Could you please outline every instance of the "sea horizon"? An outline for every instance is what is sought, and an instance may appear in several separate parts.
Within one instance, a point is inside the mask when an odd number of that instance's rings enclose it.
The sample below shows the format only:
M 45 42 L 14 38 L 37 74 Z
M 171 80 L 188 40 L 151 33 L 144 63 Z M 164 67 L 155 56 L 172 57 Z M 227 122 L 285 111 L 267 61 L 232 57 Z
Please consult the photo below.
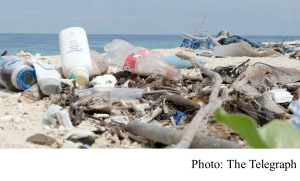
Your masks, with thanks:
M 33 55 L 38 53 L 44 56 L 50 55 L 60 55 L 58 34 L 51 33 L 47 34 L 43 33 L 0 33 L 0 53 L 6 50 L 8 51 L 8 55 L 15 55 L 22 51 L 27 52 Z M 89 44 L 89 48 L 99 52 L 100 53 L 104 53 L 104 46 L 108 43 L 115 39 L 122 39 L 134 45 L 151 49 L 170 49 L 178 47 L 182 44 L 183 39 L 182 34 L 174 35 L 150 35 L 122 34 L 87 34 Z M 262 35 L 244 35 L 238 34 L 245 37 L 252 41 L 259 42 L 281 42 L 284 40 L 285 42 L 290 41 L 300 40 L 300 36 L 280 35 L 273 36 L 269 35 L 268 36 Z M 217 35 L 210 35 L 215 37 Z M 196 34 L 195 36 L 201 36 Z

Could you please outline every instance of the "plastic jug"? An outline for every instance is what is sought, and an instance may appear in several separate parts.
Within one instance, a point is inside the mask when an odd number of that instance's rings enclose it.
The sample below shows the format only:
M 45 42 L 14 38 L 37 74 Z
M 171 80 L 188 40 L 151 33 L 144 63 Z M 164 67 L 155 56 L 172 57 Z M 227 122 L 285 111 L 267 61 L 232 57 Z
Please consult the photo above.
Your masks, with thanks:
M 104 57 L 105 61 L 111 65 L 115 65 L 127 71 L 141 75 L 147 76 L 153 74 L 158 74 L 164 76 L 169 80 L 179 80 L 181 77 L 181 71 L 174 66 L 170 66 L 167 62 L 165 58 L 161 53 L 152 51 L 142 47 L 138 47 L 131 44 L 123 40 L 118 39 L 114 39 L 111 43 L 109 43 L 104 46 L 104 51 L 107 53 Z
M 84 29 L 80 27 L 73 27 L 62 30 L 59 34 L 59 38 L 60 52 L 62 64 L 62 71 L 65 78 L 74 79 L 80 85 L 86 85 L 89 80 L 89 76 L 92 74 L 93 70 L 92 62 L 89 47 L 88 41 L 86 33 Z

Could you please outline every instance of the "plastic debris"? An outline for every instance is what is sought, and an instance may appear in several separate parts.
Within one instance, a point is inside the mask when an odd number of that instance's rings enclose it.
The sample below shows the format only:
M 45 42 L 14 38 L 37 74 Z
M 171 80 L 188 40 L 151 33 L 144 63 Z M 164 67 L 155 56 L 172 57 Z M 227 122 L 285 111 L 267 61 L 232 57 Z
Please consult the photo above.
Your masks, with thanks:
M 272 90 L 271 91 L 272 97 L 275 103 L 281 103 L 290 102 L 292 101 L 293 97 L 290 92 L 287 91 L 283 89 L 274 89 Z
M 169 117 L 173 116 L 173 117 L 175 120 L 176 125 L 180 124 L 179 123 L 185 115 L 184 113 L 180 111 L 176 111 L 174 114 L 170 114 L 165 116 L 165 118 L 169 118 Z
M 60 106 L 53 104 L 51 104 L 48 109 L 47 112 L 47 117 L 49 122 L 56 127 L 60 126 L 58 125 L 63 125 L 65 127 L 73 127 L 72 123 L 69 116 L 69 113 L 64 109 Z

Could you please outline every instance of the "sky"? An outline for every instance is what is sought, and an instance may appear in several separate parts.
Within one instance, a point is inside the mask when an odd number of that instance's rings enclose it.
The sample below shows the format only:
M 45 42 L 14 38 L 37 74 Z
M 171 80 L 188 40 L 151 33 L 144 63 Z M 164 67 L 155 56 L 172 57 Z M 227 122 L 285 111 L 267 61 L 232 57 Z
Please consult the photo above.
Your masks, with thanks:
M 171 35 L 177 35 L 183 32 L 195 35 L 198 34 L 194 27 L 209 31 L 205 34 L 215 35 L 222 30 L 228 30 L 233 33 L 244 35 L 286 35 L 295 36 L 300 35 L 300 0 L 211 0 L 136 0 L 37 0 L 6 0 L 0 4 L 0 33 L 46 33 L 57 34 L 65 28 L 77 26 L 84 28 L 88 34 L 138 34 Z M 200 26 L 206 14 L 202 27 Z

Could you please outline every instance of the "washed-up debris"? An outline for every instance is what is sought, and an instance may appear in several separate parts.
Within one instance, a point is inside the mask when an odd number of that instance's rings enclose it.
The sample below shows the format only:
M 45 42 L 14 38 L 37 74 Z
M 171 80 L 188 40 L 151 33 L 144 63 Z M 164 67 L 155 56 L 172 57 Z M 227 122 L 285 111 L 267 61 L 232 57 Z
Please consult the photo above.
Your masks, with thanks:
M 104 91 L 110 92 L 111 99 L 114 100 L 133 100 L 141 98 L 144 91 L 144 89 L 134 88 L 119 88 L 113 87 L 115 88 L 107 87 L 95 87 L 93 88 L 86 89 L 80 90 L 76 89 L 75 91 L 76 95 L 80 96 L 91 95 L 97 93 L 106 92 Z
M 117 82 L 116 78 L 115 77 L 115 76 L 109 74 L 105 74 L 107 75 L 99 76 L 96 77 L 89 83 L 95 87 L 115 87 L 115 85 Z
M 73 138 L 70 138 L 69 141 L 71 141 L 75 143 L 83 143 L 81 144 L 86 145 L 91 146 L 94 142 L 95 144 L 95 139 L 89 136 L 86 137 L 77 139 Z
M 262 94 L 255 97 L 256 101 L 259 102 L 264 110 L 274 113 L 274 116 L 277 118 L 282 119 L 286 119 L 291 117 L 291 115 L 289 114 L 273 101 L 271 93 L 267 92 L 265 92 Z
M 196 67 L 200 68 L 201 71 L 210 77 L 214 77 L 215 81 L 212 92 L 209 99 L 209 103 L 205 106 L 199 110 L 193 118 L 191 122 L 188 126 L 186 131 L 179 142 L 178 143 L 175 147 L 176 148 L 188 148 L 190 145 L 193 139 L 196 134 L 199 127 L 203 121 L 203 119 L 206 115 L 208 113 L 214 108 L 222 81 L 220 75 L 206 68 L 204 68 L 202 64 L 196 61 L 194 57 L 192 57 L 185 55 L 181 53 L 178 53 L 177 56 L 184 59 L 189 60 L 190 60 L 193 66 Z
M 104 60 L 104 59 L 103 55 L 98 52 L 94 50 L 91 50 L 90 48 L 90 54 L 92 62 L 93 68 L 92 73 L 89 78 L 91 81 L 94 77 L 105 74 L 107 72 L 109 65 Z
M 47 118 L 48 120 L 53 126 L 58 127 L 61 125 L 65 127 L 73 127 L 72 123 L 70 119 L 69 114 L 67 111 L 68 110 L 63 109 L 62 107 L 57 105 L 52 104 L 48 107 L 47 114 Z
M 257 66 L 251 66 L 244 71 L 244 72 L 239 75 L 231 85 L 231 86 L 237 90 L 245 93 L 251 95 L 249 94 L 256 95 L 265 92 L 265 91 L 277 86 L 277 84 L 281 85 L 285 85 L 289 83 L 293 83 L 299 81 L 300 79 L 300 71 L 296 69 L 290 68 L 280 68 L 280 71 L 271 67 L 263 65 L 259 65 Z
M 132 121 L 130 122 L 129 122 L 125 129 L 129 132 L 135 135 L 141 136 L 144 138 L 152 140 L 167 145 L 172 145 L 178 143 L 183 138 L 184 132 L 178 130 L 167 128 L 157 126 L 136 121 Z M 191 143 L 188 147 L 193 148 L 236 148 L 240 147 L 240 145 L 234 142 L 228 141 L 223 139 L 211 138 L 213 137 L 200 136 L 196 135 L 195 137 L 193 136 Z
M 275 117 L 273 113 L 268 111 L 258 110 L 257 106 L 256 108 L 257 105 L 248 104 L 236 99 L 228 99 L 224 101 L 224 106 L 227 112 L 232 113 L 243 113 L 248 115 L 255 119 L 258 124 L 258 125 L 262 126 L 267 123 L 275 119 Z
M 290 55 L 290 58 L 296 59 L 300 59 L 300 50 L 296 50 L 293 54 Z
M 275 103 L 280 103 L 291 102 L 293 98 L 294 97 L 290 94 L 291 93 L 283 89 L 272 89 L 271 92 L 272 97 Z
M 18 101 L 21 102 L 25 102 L 32 103 L 37 101 L 45 97 L 45 96 L 40 89 L 38 84 L 37 83 L 35 84 L 28 89 L 22 92 L 22 94 Z
M 209 35 L 208 36 L 200 37 L 196 37 L 189 34 L 183 32 L 182 35 L 184 38 L 182 44 L 179 46 L 182 47 L 196 49 L 213 49 L 213 45 L 214 46 L 222 45 L 217 41 L 224 37 L 225 36 L 221 36 L 217 38 L 215 38 Z
M 96 136 L 95 133 L 89 130 L 76 129 L 72 129 L 72 130 L 65 134 L 63 137 L 64 140 L 71 139 L 71 138 L 74 139 L 80 139 L 85 138 L 89 136 Z
M 217 46 L 215 46 L 213 52 L 213 56 L 239 56 L 258 57 L 265 57 L 275 55 L 277 54 L 277 52 L 270 49 L 266 49 L 262 51 L 257 51 L 252 48 L 249 43 L 245 42 L 238 42 L 240 43 L 235 43 L 227 45 Z
M 85 113 L 85 114 L 102 113 L 111 113 L 112 106 L 111 97 L 109 92 L 101 92 L 103 93 L 98 93 L 82 97 L 77 101 L 71 104 L 69 110 L 70 115 L 73 125 L 77 125 L 81 123 L 82 114 Z
M 46 135 L 38 133 L 34 135 L 27 138 L 26 141 L 29 142 L 36 144 L 42 145 L 46 145 L 52 147 L 56 147 L 59 145 L 56 145 L 57 143 L 55 139 Z
M 0 55 L 2 56 L 6 56 L 7 54 L 7 50 L 6 50 Z
M 189 99 L 183 97 L 179 95 L 166 95 L 165 97 L 167 102 L 169 102 L 171 103 L 179 110 L 186 113 L 187 112 L 192 112 L 200 109 L 200 105 L 197 103 Z
M 260 42 L 255 42 L 245 37 L 238 35 L 233 34 L 229 31 L 225 30 L 223 30 L 218 33 L 217 37 L 224 36 L 226 37 L 220 39 L 218 42 L 222 45 L 227 45 L 235 43 L 243 42 L 247 42 L 253 48 L 259 48 L 266 47 Z
M 289 106 L 288 108 L 293 114 L 291 118 L 288 120 L 299 129 L 300 129 L 300 100 L 294 100 L 296 101 L 292 101 Z
M 130 148 L 134 147 L 165 148 L 240 148 L 243 144 L 247 144 L 242 137 L 225 125 L 216 122 L 213 112 L 217 107 L 222 106 L 228 113 L 239 113 L 248 115 L 256 120 L 257 127 L 261 127 L 277 118 L 287 120 L 296 126 L 299 125 L 298 105 L 294 100 L 300 98 L 300 70 L 277 67 L 261 62 L 249 65 L 250 59 L 243 61 L 236 65 L 218 66 L 211 69 L 206 68 L 204 59 L 193 55 L 187 55 L 180 52 L 171 56 L 170 61 L 159 65 L 165 69 L 160 72 L 158 67 L 153 71 L 149 63 L 158 62 L 162 57 L 151 50 L 132 51 L 119 48 L 123 57 L 118 57 L 119 67 L 108 66 L 104 56 L 95 51 L 90 50 L 93 66 L 93 73 L 89 72 L 88 83 L 83 85 L 76 81 L 75 76 L 70 79 L 60 79 L 62 91 L 58 94 L 42 95 L 37 83 L 20 95 L 19 101 L 35 102 L 43 98 L 47 102 L 41 106 L 47 107 L 47 122 L 44 118 L 44 127 L 46 134 L 60 136 L 60 143 L 56 138 L 54 143 L 42 143 L 51 147 L 64 144 L 74 144 L 78 148 L 78 143 L 82 144 L 79 148 Z M 226 32 L 214 39 L 212 36 L 196 37 L 184 34 L 187 43 L 195 48 L 200 49 L 204 47 L 209 48 L 222 49 L 228 46 L 243 45 L 241 49 L 233 49 L 239 53 L 245 53 L 231 56 L 266 56 L 268 52 L 277 53 L 288 53 L 291 47 L 281 44 L 269 46 L 262 46 L 258 43 L 252 42 L 244 37 L 236 35 L 231 35 Z M 23 117 L 6 114 L 0 120 L 15 122 L 24 123 Z M 111 46 L 105 57 L 111 59 L 110 65 L 119 53 Z M 147 61 L 147 63 L 137 63 L 136 67 L 128 63 L 124 66 L 125 55 L 131 57 L 129 62 Z M 184 66 L 185 70 L 174 69 L 171 62 L 177 65 L 177 69 Z M 134 69 L 141 64 L 146 71 L 142 71 L 139 66 L 137 73 Z M 171 78 L 172 73 L 176 74 L 175 79 Z M 191 54 L 200 52 L 190 50 Z M 179 77 L 177 71 L 182 72 Z M 212 50 L 206 50 L 209 54 Z M 181 64 L 184 59 L 185 65 Z

